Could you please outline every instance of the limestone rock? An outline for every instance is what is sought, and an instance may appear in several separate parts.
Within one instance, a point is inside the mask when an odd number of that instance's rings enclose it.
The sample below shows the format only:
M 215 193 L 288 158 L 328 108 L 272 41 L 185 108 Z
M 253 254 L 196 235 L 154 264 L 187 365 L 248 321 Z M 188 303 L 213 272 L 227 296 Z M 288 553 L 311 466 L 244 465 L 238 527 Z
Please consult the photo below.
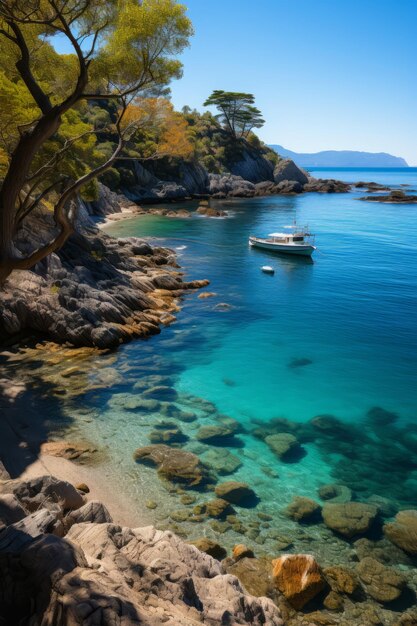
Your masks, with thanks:
M 85 501 L 83 497 L 74 486 L 69 483 L 50 476 L 42 476 L 23 482 L 18 482 L 13 488 L 13 492 L 23 505 L 30 511 L 35 511 L 42 507 L 55 509 L 58 504 L 64 511 L 77 509 L 81 507 Z
M 398 572 L 391 568 L 388 568 L 378 561 L 368 556 L 359 562 L 357 569 L 358 573 L 370 596 L 381 603 L 391 602 L 399 598 L 406 584 L 405 578 Z
M 275 584 L 279 590 L 286 598 L 292 606 L 298 610 L 302 608 L 319 593 L 326 589 L 327 585 L 323 574 L 319 566 L 312 555 L 300 554 L 293 555 L 284 555 L 272 562 L 273 568 L 272 576 Z
M 245 483 L 231 481 L 227 481 L 216 486 L 215 492 L 218 497 L 228 501 L 228 502 L 242 506 L 250 504 L 257 500 L 257 497 L 254 491 Z
M 356 502 L 350 502 L 346 503 L 327 503 L 323 506 L 322 511 L 323 520 L 328 527 L 346 537 L 351 538 L 357 535 L 364 534 L 369 531 L 375 521 L 378 511 L 375 506 L 368 504 Z
M 385 535 L 390 541 L 410 555 L 417 555 L 417 510 L 404 510 L 396 514 L 395 521 L 384 525 L 383 530 Z
M 306 497 L 296 496 L 285 510 L 287 516 L 296 521 L 313 521 L 319 519 L 321 507 L 318 503 L 311 499 Z
M 225 574 L 220 564 L 210 556 L 183 542 L 172 533 L 157 531 L 151 527 L 133 530 L 110 524 L 79 523 L 73 526 L 64 540 L 47 534 L 34 539 L 25 533 L 25 542 L 14 541 L 0 545 L 2 574 L 0 578 L 0 591 L 2 602 L 2 617 L 6 623 L 41 623 L 47 626 L 68 626 L 72 624 L 87 626 L 118 624 L 126 626 L 160 626 L 191 626 L 202 623 L 218 626 L 227 623 L 231 626 L 247 623 L 257 626 L 283 626 L 278 608 L 268 598 L 256 598 L 248 595 L 234 576 Z
M 159 475 L 171 481 L 175 481 L 183 482 L 191 486 L 200 484 L 204 479 L 206 475 L 198 457 L 194 454 L 185 450 L 181 450 L 162 444 L 156 444 L 137 449 L 134 455 L 135 461 L 153 466 L 157 466 Z

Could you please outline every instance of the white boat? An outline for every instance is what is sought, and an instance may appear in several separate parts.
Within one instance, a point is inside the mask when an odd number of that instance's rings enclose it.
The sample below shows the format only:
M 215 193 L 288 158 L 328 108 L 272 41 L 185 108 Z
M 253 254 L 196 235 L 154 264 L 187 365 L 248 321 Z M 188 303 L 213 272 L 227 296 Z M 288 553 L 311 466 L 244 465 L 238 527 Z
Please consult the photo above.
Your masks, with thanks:
M 249 241 L 250 246 L 280 253 L 300 255 L 305 256 L 311 256 L 316 248 L 313 244 L 315 236 L 310 233 L 308 227 L 300 228 L 296 226 L 291 227 L 293 232 L 271 233 L 265 238 L 250 236 Z
M 269 266 L 262 266 L 261 269 L 261 271 L 265 273 L 274 274 L 275 271 L 273 267 Z

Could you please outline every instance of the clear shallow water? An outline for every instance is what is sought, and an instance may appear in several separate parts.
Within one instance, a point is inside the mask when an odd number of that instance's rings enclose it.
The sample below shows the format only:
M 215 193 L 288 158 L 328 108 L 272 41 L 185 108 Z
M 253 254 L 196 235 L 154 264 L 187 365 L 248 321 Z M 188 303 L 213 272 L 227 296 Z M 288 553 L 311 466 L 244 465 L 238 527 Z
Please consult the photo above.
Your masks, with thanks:
M 132 457 L 135 448 L 149 444 L 149 434 L 167 414 L 136 411 L 126 405 L 140 398 L 142 377 L 164 375 L 179 394 L 178 407 L 196 414 L 196 422 L 176 421 L 189 440 L 183 445 L 206 461 L 214 447 L 197 442 L 196 431 L 204 424 L 216 423 L 220 413 L 238 420 L 246 432 L 217 450 L 230 452 L 243 463 L 236 471 L 217 480 L 245 480 L 256 490 L 261 502 L 255 510 L 238 509 L 239 520 L 249 524 L 259 509 L 273 516 L 272 529 L 291 534 L 295 551 L 306 551 L 305 537 L 283 511 L 295 494 L 318 498 L 318 487 L 332 481 L 348 485 L 360 501 L 374 494 L 390 498 L 405 509 L 417 502 L 417 378 L 417 234 L 416 205 L 390 205 L 358 201 L 364 191 L 345 194 L 314 194 L 217 202 L 231 216 L 225 219 L 190 218 L 178 219 L 148 215 L 112 224 L 105 229 L 112 235 L 148 237 L 155 243 L 175 248 L 187 279 L 210 278 L 211 284 L 205 291 L 216 292 L 215 298 L 199 299 L 196 291 L 185 296 L 176 323 L 148 341 L 136 341 L 124 346 L 90 373 L 91 388 L 69 404 L 62 400 L 64 412 L 74 421 L 61 435 L 67 439 L 87 438 L 106 451 L 106 461 L 102 466 L 103 478 L 133 505 L 141 524 L 155 522 L 195 536 L 207 535 L 219 538 L 218 531 L 209 524 L 183 523 L 176 527 L 171 512 L 188 508 L 156 476 L 155 470 L 135 464 Z M 296 218 L 299 224 L 310 223 L 318 248 L 313 260 L 274 255 L 248 248 L 248 235 L 275 232 Z M 280 461 L 262 440 L 252 435 L 254 428 L 278 416 L 295 422 L 306 455 L 295 463 Z M 386 171 L 315 171 L 316 176 L 417 186 L 417 169 Z M 310 527 L 308 549 L 328 562 L 340 562 L 342 552 L 349 563 L 349 546 L 321 526 Z M 331 414 L 347 426 L 312 433 L 308 421 L 320 414 Z M 398 414 L 396 422 L 385 424 L 385 417 L 371 424 L 366 413 L 375 405 Z M 246 539 L 231 529 L 221 535 L 221 543 L 229 547 Z M 255 540 L 271 551 L 277 547 L 267 529 Z M 217 413 L 204 415 L 198 397 L 214 403 Z M 259 268 L 265 264 L 274 265 L 275 275 L 264 275 Z M 108 389 L 93 389 L 96 379 L 105 377 Z M 214 497 L 208 493 L 197 496 L 198 503 Z M 158 508 L 148 510 L 144 504 L 151 498 Z
M 123 235 L 164 237 L 164 243 L 174 248 L 186 245 L 186 249 L 178 252 L 180 264 L 190 278 L 208 277 L 211 282 L 209 289 L 219 296 L 205 301 L 190 295 L 178 323 L 168 333 L 179 334 L 192 323 L 198 327 L 202 342 L 191 339 L 171 355 L 174 360 L 186 365 L 178 383 L 181 390 L 204 396 L 216 403 L 220 410 L 245 420 L 250 417 L 265 418 L 282 415 L 290 419 L 304 421 L 320 413 L 331 413 L 350 421 L 360 419 L 371 406 L 380 405 L 410 419 L 415 418 L 417 357 L 415 332 L 417 296 L 417 230 L 416 207 L 367 203 L 356 200 L 364 193 L 329 195 L 309 194 L 291 197 L 272 197 L 222 203 L 232 214 L 232 218 L 219 220 L 199 218 L 180 220 L 149 216 L 126 221 L 108 228 L 108 232 Z M 295 216 L 299 223 L 308 223 L 316 235 L 317 250 L 313 261 L 274 255 L 248 248 L 248 234 L 266 234 L 292 222 Z M 417 182 L 417 171 L 396 173 L 395 182 Z M 369 179 L 384 182 L 394 173 L 365 172 Z M 273 265 L 276 271 L 274 276 L 263 275 L 258 268 L 265 263 Z M 312 364 L 302 367 L 289 367 L 292 359 L 310 359 Z M 141 344 L 124 347 L 133 356 L 141 353 Z M 220 301 L 231 305 L 231 311 L 220 312 L 215 307 Z M 234 385 L 224 384 L 224 378 L 232 379 Z

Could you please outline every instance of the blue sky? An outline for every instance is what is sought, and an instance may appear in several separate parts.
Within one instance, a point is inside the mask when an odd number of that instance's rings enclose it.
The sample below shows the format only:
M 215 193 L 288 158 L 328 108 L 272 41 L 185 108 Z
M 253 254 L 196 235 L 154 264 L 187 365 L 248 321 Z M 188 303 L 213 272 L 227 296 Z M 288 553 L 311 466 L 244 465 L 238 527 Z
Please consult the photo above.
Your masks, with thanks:
M 256 0 L 182 0 L 194 25 L 195 34 L 190 47 L 183 55 L 184 75 L 181 80 L 172 84 L 172 97 L 176 108 L 187 104 L 202 110 L 202 104 L 213 89 L 253 92 L 267 122 L 258 134 L 269 143 L 277 143 L 296 151 L 312 152 L 327 149 L 344 149 L 388 152 L 405 158 L 410 165 L 417 165 L 417 0 Z

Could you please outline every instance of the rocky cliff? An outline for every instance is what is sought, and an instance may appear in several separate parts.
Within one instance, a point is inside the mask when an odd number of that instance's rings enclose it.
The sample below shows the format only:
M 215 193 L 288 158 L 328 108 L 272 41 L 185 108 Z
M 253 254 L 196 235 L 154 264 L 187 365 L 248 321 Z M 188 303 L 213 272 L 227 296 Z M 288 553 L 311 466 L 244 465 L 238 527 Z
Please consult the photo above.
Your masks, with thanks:
M 162 160 L 142 164 L 138 161 L 130 162 L 131 176 L 128 184 L 122 184 L 118 190 L 133 202 L 142 203 L 154 203 L 180 200 L 195 197 L 213 197 L 217 199 L 228 197 L 250 197 L 264 195 L 301 193 L 305 191 L 327 192 L 348 192 L 350 185 L 334 180 L 323 180 L 314 178 L 302 170 L 291 159 L 281 159 L 275 165 L 261 149 L 256 149 L 244 144 L 234 158 L 229 160 L 221 172 L 216 173 L 208 171 L 200 161 L 188 161 Z
M 38 624 L 44 626 L 137 626 L 196 626 L 203 623 L 212 626 L 248 624 L 255 626 L 283 626 L 279 610 L 269 598 L 249 596 L 235 576 L 226 573 L 220 562 L 181 540 L 171 532 L 158 531 L 152 527 L 129 529 L 114 524 L 106 508 L 100 502 L 86 502 L 81 492 L 67 482 L 46 476 L 25 481 L 0 480 L 0 622 L 6 624 Z
M 100 232 L 89 219 L 85 206 L 80 202 L 76 232 L 58 253 L 50 256 L 30 271 L 15 271 L 9 278 L 0 294 L 0 340 L 27 331 L 35 331 L 59 343 L 67 342 L 76 346 L 114 347 L 134 337 L 145 337 L 159 332 L 161 324 L 168 324 L 175 320 L 176 300 L 185 290 L 205 286 L 209 281 L 184 282 L 177 267 L 174 253 L 169 249 L 153 248 L 144 241 L 136 238 L 114 239 Z M 17 245 L 23 253 L 46 240 L 53 229 L 52 215 L 44 208 L 28 219 L 19 235 Z M 101 207 L 104 213 L 122 209 L 117 196 L 107 193 L 102 195 Z

